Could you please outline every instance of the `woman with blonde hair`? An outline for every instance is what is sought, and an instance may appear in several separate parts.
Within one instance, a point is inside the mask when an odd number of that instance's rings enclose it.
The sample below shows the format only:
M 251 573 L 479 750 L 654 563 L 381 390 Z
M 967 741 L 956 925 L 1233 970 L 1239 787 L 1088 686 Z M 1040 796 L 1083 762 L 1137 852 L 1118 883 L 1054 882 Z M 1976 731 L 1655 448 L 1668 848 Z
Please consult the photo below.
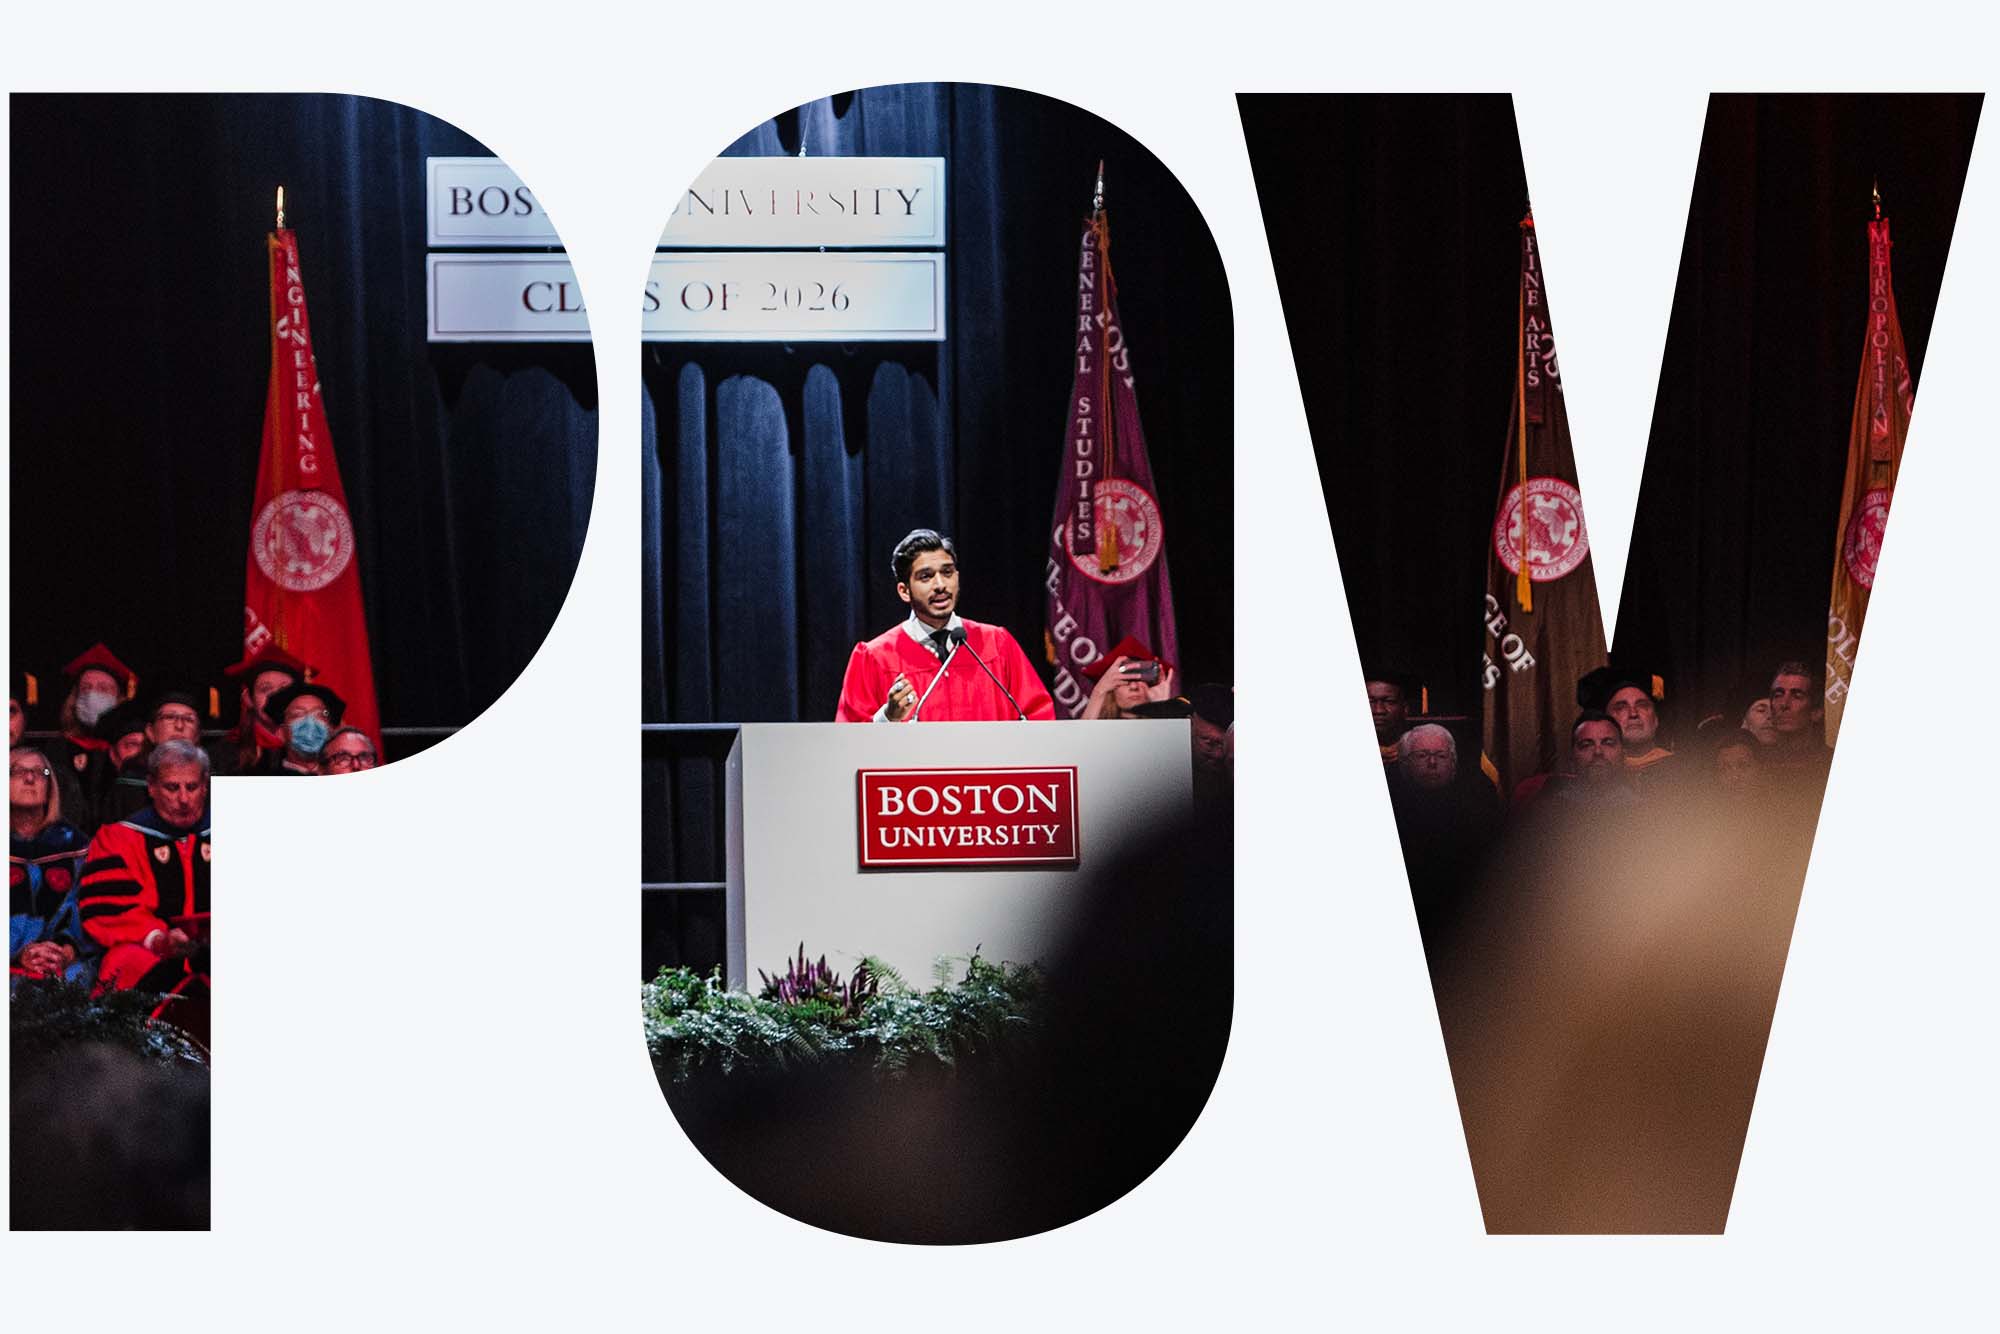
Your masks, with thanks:
M 78 908 L 78 871 L 89 840 L 63 817 L 61 790 L 48 755 L 40 746 L 16 746 L 10 749 L 10 989 L 22 979 L 56 978 L 88 985 L 95 971 L 95 951 L 81 930 Z

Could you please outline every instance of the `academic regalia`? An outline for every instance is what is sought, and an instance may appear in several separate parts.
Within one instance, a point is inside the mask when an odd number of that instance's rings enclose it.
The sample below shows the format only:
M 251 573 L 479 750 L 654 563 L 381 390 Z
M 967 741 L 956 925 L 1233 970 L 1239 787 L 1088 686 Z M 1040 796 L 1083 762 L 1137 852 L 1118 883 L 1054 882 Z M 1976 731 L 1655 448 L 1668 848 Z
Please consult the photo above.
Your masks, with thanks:
M 181 957 L 160 956 L 144 946 L 151 934 L 179 924 L 205 923 L 209 914 L 211 839 L 207 812 L 189 829 L 168 825 L 150 806 L 124 820 L 105 825 L 92 840 L 80 876 L 80 915 L 88 937 L 106 950 L 99 974 L 99 990 L 137 989 L 181 996 L 191 988 L 207 989 L 206 949 Z
M 1053 719 L 1053 700 L 1020 647 L 1004 628 L 961 618 L 967 641 L 916 717 L 916 722 L 1013 720 L 1020 715 L 973 657 L 975 650 L 1031 720 Z M 855 647 L 844 679 L 836 721 L 869 722 L 884 705 L 892 682 L 899 673 L 907 677 L 917 698 L 923 698 L 943 664 L 935 649 L 917 641 L 901 623 Z
M 277 726 L 246 703 L 235 725 L 208 746 L 212 773 L 217 775 L 259 772 L 261 763 L 269 753 L 284 748 L 284 736 Z M 292 685 L 306 679 L 311 671 L 304 662 L 279 648 L 268 646 L 223 669 L 223 676 L 238 688 L 239 695 L 246 694 L 254 681 L 265 672 L 274 671 L 289 674 Z

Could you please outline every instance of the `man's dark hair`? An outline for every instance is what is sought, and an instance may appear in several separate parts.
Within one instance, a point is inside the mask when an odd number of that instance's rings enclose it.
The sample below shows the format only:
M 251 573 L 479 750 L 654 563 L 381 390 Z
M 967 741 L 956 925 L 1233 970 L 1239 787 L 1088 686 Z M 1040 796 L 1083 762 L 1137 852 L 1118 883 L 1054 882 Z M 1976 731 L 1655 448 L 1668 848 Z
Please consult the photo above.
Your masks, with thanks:
M 1573 746 L 1577 731 L 1586 723 L 1603 723 L 1612 726 L 1619 734 L 1622 744 L 1622 731 L 1616 721 L 1607 713 L 1600 710 L 1587 709 L 1580 712 L 1572 725 L 1570 733 L 1570 741 Z
M 1821 678 L 1821 667 L 1801 660 L 1786 660 L 1778 664 L 1771 673 L 1770 684 L 1766 686 L 1765 697 L 1769 696 L 1772 687 L 1779 676 L 1790 675 L 1807 677 L 1809 684 L 1809 690 L 1816 696 L 1823 692 L 1823 682 Z
M 943 550 L 956 562 L 957 554 L 952 540 L 931 529 L 921 528 L 909 532 L 896 546 L 891 554 L 896 583 L 907 584 L 916 557 L 925 552 Z

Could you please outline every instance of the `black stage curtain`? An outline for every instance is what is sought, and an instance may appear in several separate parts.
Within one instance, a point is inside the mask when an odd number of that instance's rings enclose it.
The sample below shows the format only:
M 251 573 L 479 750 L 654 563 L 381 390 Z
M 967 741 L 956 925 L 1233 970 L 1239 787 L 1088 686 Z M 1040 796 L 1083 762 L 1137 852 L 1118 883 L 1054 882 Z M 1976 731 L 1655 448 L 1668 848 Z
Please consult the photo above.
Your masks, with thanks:
M 1982 100 L 1976 95 L 1719 95 L 1711 98 L 1698 164 L 1617 633 L 1618 652 L 1684 683 L 1696 710 L 1736 713 L 1768 686 L 1772 666 L 1786 658 L 1822 661 L 1852 407 L 1866 336 L 1870 184 L 1878 179 L 1891 228 L 1893 281 L 1916 392 L 1913 422 L 1923 418 L 1922 369 Z M 1922 440 L 1905 462 L 1949 469 L 1949 458 L 1927 457 Z
M 427 155 L 486 155 L 487 149 L 454 127 L 396 103 L 340 96 L 13 96 L 12 108 L 12 649 L 14 664 L 48 672 L 100 637 L 145 677 L 202 683 L 241 655 L 241 598 L 268 368 L 266 246 L 276 185 L 286 185 L 288 224 L 298 231 L 326 415 L 353 510 L 383 722 L 391 726 L 463 725 L 486 708 L 531 659 L 565 598 L 587 525 L 596 459 L 595 367 L 589 347 L 426 344 L 424 172 Z
M 1894 227 L 1896 291 L 1922 410 L 1921 367 L 1979 109 L 1978 96 L 1716 96 L 1708 113 L 1615 645 L 1617 657 L 1666 675 L 1680 721 L 1733 704 L 1782 656 L 1815 660 L 1822 649 L 1849 416 L 1862 353 L 1870 177 L 1879 176 Z M 1433 712 L 1477 713 L 1485 555 L 1513 384 L 1519 223 L 1529 196 L 1507 96 L 1242 96 L 1240 107 L 1351 614 L 1364 660 L 1412 671 L 1430 687 Z M 1548 291 L 1559 351 L 1564 333 L 1562 291 Z
M 908 614 L 895 595 L 888 553 L 910 528 L 937 527 L 956 540 L 964 572 L 962 611 L 1007 626 L 1040 663 L 1045 557 L 1070 386 L 1076 255 L 1099 157 L 1105 159 L 1115 272 L 1168 539 L 1186 680 L 1232 680 L 1232 322 L 1224 269 L 1201 215 L 1165 165 L 1111 124 L 1066 103 L 1014 90 L 977 85 L 913 84 L 873 88 L 812 103 L 757 127 L 724 151 L 735 155 L 864 155 L 943 155 L 948 174 L 947 341 L 941 344 L 649 344 L 644 350 L 645 719 L 654 722 L 830 720 L 852 646 Z

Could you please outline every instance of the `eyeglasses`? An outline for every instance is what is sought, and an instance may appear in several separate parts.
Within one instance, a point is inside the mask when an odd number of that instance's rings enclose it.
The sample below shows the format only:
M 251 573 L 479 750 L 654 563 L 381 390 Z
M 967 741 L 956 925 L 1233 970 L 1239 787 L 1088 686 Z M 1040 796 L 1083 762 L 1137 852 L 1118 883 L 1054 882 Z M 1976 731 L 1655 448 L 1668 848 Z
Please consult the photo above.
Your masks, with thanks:
M 328 712 L 322 709 L 292 714 L 288 714 L 283 721 L 287 725 L 308 718 L 316 719 L 324 723 L 330 721 Z
M 198 725 L 199 719 L 195 713 L 182 711 L 184 712 L 163 712 L 155 714 L 152 721 L 156 723 L 169 723 L 185 725 Z
M 354 769 L 371 769 L 379 763 L 377 757 L 371 754 L 361 753 L 341 753 L 325 757 L 323 767 L 329 771 L 336 772 Z
M 47 779 L 52 777 L 52 772 L 49 768 L 43 767 L 10 766 L 10 778 L 36 778 Z

